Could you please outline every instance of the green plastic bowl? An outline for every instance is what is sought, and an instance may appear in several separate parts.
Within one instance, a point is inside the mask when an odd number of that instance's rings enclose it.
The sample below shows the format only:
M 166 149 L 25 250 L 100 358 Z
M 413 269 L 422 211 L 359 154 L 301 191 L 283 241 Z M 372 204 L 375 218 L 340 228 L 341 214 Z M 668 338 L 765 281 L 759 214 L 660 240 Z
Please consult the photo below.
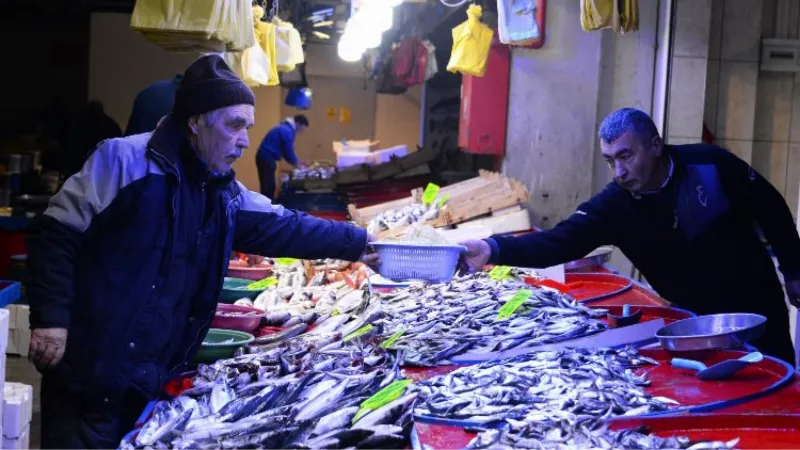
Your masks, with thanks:
M 224 279 L 223 287 L 219 301 L 221 303 L 232 304 L 237 300 L 246 297 L 254 301 L 256 297 L 264 291 L 260 289 L 254 290 L 245 290 L 241 288 L 250 284 L 254 283 L 254 281 L 245 279 L 226 277 Z
M 229 330 L 212 328 L 209 331 L 195 357 L 195 363 L 212 363 L 218 360 L 232 358 L 237 349 L 254 341 L 254 336 L 248 333 L 234 330 Z M 233 342 L 225 342 L 230 340 L 233 339 Z

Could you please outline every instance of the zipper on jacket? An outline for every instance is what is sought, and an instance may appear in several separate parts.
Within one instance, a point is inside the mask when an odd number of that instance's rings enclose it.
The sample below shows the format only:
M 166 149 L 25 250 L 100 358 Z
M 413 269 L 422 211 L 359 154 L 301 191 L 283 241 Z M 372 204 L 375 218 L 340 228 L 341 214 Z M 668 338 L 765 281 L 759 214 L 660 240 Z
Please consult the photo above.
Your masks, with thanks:
M 197 233 L 197 245 L 199 246 L 201 243 L 203 230 L 205 226 L 205 222 L 206 218 L 205 219 L 206 203 L 206 182 L 204 181 L 200 183 L 201 189 L 201 205 L 200 226 Z

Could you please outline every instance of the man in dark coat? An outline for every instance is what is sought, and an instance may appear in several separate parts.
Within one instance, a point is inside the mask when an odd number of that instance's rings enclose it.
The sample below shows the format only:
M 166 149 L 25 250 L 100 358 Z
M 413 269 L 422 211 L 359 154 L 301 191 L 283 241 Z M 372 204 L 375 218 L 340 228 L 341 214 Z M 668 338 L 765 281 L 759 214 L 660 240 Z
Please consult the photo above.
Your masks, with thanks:
M 764 315 L 768 320 L 764 337 L 756 343 L 763 352 L 792 362 L 794 358 L 784 293 L 767 249 L 758 236 L 758 225 L 776 254 L 784 278 L 789 299 L 795 306 L 800 303 L 800 242 L 790 210 L 777 190 L 750 166 L 723 148 L 703 144 L 675 146 L 664 144 L 649 116 L 639 110 L 623 109 L 609 115 L 600 126 L 599 133 L 603 157 L 614 172 L 615 179 L 601 192 L 579 207 L 573 215 L 550 230 L 514 238 L 497 236 L 481 241 L 469 241 L 465 263 L 473 271 L 488 263 L 543 268 L 581 258 L 601 245 L 615 245 L 628 257 L 660 295 L 680 306 L 700 314 L 748 312 Z
M 134 101 L 131 113 L 125 131 L 125 136 L 154 131 L 159 121 L 165 116 L 169 114 L 173 109 L 176 91 L 180 85 L 184 74 L 176 74 L 172 79 L 159 81 L 150 85 L 138 93 Z
M 62 173 L 65 179 L 78 172 L 99 143 L 105 140 L 122 136 L 122 131 L 118 124 L 109 116 L 105 114 L 103 104 L 98 101 L 90 101 L 85 109 L 72 126 L 68 143 L 65 152 Z
M 286 160 L 292 167 L 297 167 L 300 163 L 294 149 L 294 142 L 297 135 L 305 131 L 310 125 L 305 115 L 298 115 L 293 118 L 287 118 L 268 132 L 262 141 L 256 155 L 256 163 L 259 177 L 261 194 L 271 199 L 274 198 L 276 185 L 275 174 L 278 162 L 282 159 Z
M 30 302 L 32 335 L 29 356 L 42 374 L 42 448 L 116 448 L 122 436 L 133 428 L 136 417 L 171 377 L 181 373 L 193 359 L 211 324 L 232 249 L 249 254 L 303 258 L 336 258 L 351 261 L 361 259 L 369 237 L 365 230 L 347 224 L 323 220 L 280 207 L 236 181 L 231 166 L 249 145 L 247 130 L 253 125 L 255 97 L 217 54 L 199 58 L 186 70 L 172 111 L 153 132 L 106 141 L 92 154 L 81 171 L 69 179 L 51 201 L 47 210 L 29 232 L 26 288 Z

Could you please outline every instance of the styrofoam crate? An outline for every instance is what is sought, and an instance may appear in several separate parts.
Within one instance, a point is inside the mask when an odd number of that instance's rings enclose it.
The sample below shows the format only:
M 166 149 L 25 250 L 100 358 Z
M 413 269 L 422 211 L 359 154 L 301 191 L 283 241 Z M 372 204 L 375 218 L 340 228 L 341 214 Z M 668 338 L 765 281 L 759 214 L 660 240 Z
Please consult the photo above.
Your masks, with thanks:
M 17 329 L 9 331 L 8 340 L 8 346 L 5 351 L 6 354 L 17 355 L 24 356 L 28 354 L 31 338 L 31 331 L 27 329 Z
M 10 438 L 15 439 L 21 437 L 32 420 L 32 410 L 33 390 L 32 386 L 19 383 L 5 382 L 3 388 L 3 421 L 2 423 L 4 438 Z
M 8 346 L 8 337 L 10 321 L 10 311 L 6 309 L 0 309 L 0 353 L 5 354 L 5 351 Z
M 29 305 L 11 305 L 16 307 L 16 311 L 14 319 L 14 324 L 13 329 L 22 330 L 30 330 L 30 310 Z
M 3 433 L 3 449 L 10 450 L 15 450 L 30 449 L 30 424 L 27 424 L 24 430 L 21 431 L 17 437 L 10 437 Z

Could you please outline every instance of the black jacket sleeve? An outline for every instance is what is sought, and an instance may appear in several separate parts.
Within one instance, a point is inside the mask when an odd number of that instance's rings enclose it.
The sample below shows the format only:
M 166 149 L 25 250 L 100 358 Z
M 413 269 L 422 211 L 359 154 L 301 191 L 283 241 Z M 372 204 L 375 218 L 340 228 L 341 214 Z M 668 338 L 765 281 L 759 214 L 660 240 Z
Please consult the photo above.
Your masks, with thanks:
M 613 243 L 611 232 L 614 226 L 610 222 L 609 209 L 616 196 L 611 187 L 605 190 L 580 206 L 576 212 L 551 230 L 515 237 L 494 236 L 487 240 L 493 251 L 489 263 L 522 267 L 545 268 L 582 258 L 601 245 Z
M 762 176 L 744 161 L 727 151 L 720 149 L 717 165 L 725 191 L 732 197 L 736 205 L 750 212 L 760 227 L 778 259 L 780 269 L 786 280 L 800 280 L 800 240 L 789 208 L 781 194 Z

